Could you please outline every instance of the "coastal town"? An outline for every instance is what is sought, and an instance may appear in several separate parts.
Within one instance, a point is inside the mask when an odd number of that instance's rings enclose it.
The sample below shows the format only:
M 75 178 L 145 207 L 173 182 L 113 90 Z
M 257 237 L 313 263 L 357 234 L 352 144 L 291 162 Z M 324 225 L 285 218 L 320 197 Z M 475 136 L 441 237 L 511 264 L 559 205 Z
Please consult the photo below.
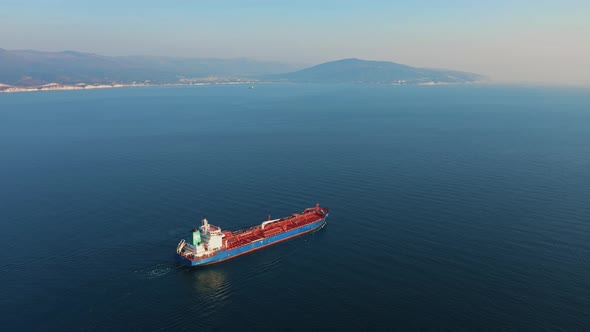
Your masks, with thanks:
M 140 82 L 122 83 L 100 84 L 89 84 L 83 83 L 71 84 L 49 83 L 41 85 L 29 86 L 17 86 L 4 84 L 0 84 L 0 93 L 32 92 L 45 91 L 72 90 L 82 90 L 101 89 L 112 88 L 135 87 L 169 86 L 213 85 L 218 84 L 222 84 L 226 85 L 231 84 L 249 84 L 257 82 L 251 79 L 212 77 L 206 77 L 204 78 L 180 78 L 177 83 L 164 83 L 149 81 Z

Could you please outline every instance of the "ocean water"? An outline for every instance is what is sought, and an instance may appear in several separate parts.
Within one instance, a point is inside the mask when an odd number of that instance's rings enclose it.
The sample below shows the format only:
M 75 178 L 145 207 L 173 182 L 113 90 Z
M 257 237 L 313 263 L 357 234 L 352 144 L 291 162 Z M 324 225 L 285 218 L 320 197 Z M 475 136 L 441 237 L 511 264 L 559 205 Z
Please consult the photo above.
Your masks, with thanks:
M 477 331 L 487 330 L 576 331 L 590 330 L 590 90 L 507 86 L 393 86 L 268 84 L 249 89 L 245 86 L 165 87 L 29 93 L 0 95 L 0 265 L 0 323 L 3 331 L 164 330 L 187 331 L 270 330 L 430 330 Z M 319 203 L 332 209 L 325 229 L 203 270 L 176 266 L 173 255 L 177 244 L 204 217 L 225 229 L 235 230 L 262 222 L 268 214 L 279 218 Z

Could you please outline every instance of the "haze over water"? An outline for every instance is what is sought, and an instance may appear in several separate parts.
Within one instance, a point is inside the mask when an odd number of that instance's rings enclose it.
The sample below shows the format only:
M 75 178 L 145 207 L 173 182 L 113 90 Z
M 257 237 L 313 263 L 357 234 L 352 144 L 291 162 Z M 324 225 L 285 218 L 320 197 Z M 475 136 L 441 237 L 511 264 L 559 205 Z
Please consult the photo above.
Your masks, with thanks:
M 2 213 L 0 295 L 1 326 L 8 331 L 152 330 L 309 329 L 453 330 L 458 331 L 500 330 L 571 331 L 590 327 L 590 90 L 492 86 L 395 86 L 267 84 L 251 90 L 244 86 L 160 87 L 0 95 L 0 209 Z M 262 222 L 267 216 L 282 217 L 318 203 L 332 208 L 327 226 L 320 231 L 204 269 L 189 269 L 176 266 L 173 255 L 177 244 L 204 217 L 224 229 L 235 230 Z

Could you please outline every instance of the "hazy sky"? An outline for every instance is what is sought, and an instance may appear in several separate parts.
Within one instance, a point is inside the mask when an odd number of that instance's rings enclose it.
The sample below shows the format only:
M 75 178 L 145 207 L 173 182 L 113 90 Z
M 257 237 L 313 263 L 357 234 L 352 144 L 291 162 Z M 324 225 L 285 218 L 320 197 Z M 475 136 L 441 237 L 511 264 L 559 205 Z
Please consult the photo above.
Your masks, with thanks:
M 488 75 L 499 81 L 527 81 L 590 85 L 590 0 L 566 0 L 556 1 L 534 0 L 378 1 L 239 0 L 235 1 L 213 0 L 104 0 L 100 1 L 66 0 L 0 0 L 0 49 L 76 50 L 109 55 L 162 55 L 204 57 L 246 57 L 258 59 L 310 64 L 350 57 L 392 61 L 416 66 L 465 70 Z

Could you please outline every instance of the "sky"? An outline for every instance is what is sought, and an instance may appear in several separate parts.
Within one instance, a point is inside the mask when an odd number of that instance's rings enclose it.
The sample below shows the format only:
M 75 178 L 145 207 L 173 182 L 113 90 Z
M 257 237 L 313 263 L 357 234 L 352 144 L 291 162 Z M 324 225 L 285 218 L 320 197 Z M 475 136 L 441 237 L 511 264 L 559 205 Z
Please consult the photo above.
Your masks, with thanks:
M 0 48 L 54 51 L 72 50 L 109 55 L 161 55 L 187 57 L 249 58 L 309 65 L 344 58 L 355 58 L 390 61 L 421 67 L 453 69 L 484 74 L 499 82 L 529 82 L 576 85 L 590 85 L 590 0 L 514 0 L 510 1 L 460 0 L 370 1 L 334 0 L 231 0 L 117 0 L 87 1 L 75 0 L 0 0 Z

